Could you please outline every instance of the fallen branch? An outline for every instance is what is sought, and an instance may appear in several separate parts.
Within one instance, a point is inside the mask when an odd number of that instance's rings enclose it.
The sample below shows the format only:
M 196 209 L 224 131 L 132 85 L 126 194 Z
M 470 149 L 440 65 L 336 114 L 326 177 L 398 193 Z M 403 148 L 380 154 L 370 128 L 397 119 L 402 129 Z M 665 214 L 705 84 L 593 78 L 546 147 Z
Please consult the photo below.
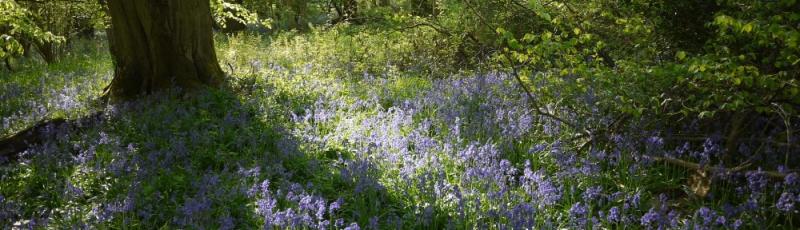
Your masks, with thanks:
M 85 117 L 70 120 L 63 118 L 47 119 L 39 121 L 32 126 L 7 137 L 0 138 L 0 157 L 4 157 L 8 158 L 9 162 L 17 158 L 19 154 L 27 150 L 33 145 L 40 144 L 48 140 L 56 138 L 56 135 L 65 127 L 77 127 L 77 131 L 83 130 L 83 125 L 80 123 L 87 119 L 93 119 L 102 116 L 103 112 L 96 112 Z
M 25 129 L 10 136 L 0 139 L 0 156 L 13 158 L 18 154 L 28 149 L 31 145 L 43 142 L 45 140 L 50 138 L 53 133 L 46 130 L 56 128 L 68 123 L 68 120 L 64 118 L 55 118 L 57 119 L 41 120 L 32 126 Z
M 648 156 L 641 156 L 644 158 L 650 159 L 659 162 L 664 162 L 689 169 L 696 170 L 701 170 L 701 168 L 699 164 L 678 159 L 668 157 Z M 745 170 L 751 165 L 748 163 L 743 165 L 728 169 L 724 169 L 726 173 L 735 172 L 741 172 L 745 173 L 750 172 L 757 173 L 762 172 L 766 175 L 772 178 L 780 179 L 784 179 L 787 175 L 786 173 L 782 173 L 777 171 L 769 171 L 749 170 Z M 707 172 L 715 172 L 719 169 L 717 167 L 709 166 L 703 166 L 702 171 Z
M 800 147 L 800 144 L 796 143 L 780 142 L 773 139 L 767 138 L 740 138 L 740 140 L 747 141 L 754 141 L 764 143 L 775 146 L 780 147 L 791 147 L 793 148 Z M 689 141 L 704 141 L 708 139 L 707 134 L 706 136 L 702 135 L 676 135 L 672 136 L 663 138 L 666 140 Z M 720 139 L 730 139 L 730 136 L 721 136 Z

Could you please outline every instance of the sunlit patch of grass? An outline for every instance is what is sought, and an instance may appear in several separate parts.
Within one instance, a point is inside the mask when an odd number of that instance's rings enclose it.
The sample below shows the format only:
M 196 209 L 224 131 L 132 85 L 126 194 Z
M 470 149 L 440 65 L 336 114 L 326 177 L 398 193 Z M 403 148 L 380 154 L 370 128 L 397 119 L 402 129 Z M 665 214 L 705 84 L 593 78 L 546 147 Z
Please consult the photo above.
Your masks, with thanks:
M 110 82 L 113 68 L 105 40 L 100 39 L 96 41 L 80 40 L 75 41 L 69 52 L 57 62 L 51 65 L 45 65 L 34 56 L 19 62 L 23 66 L 18 66 L 13 72 L 0 78 L 0 123 L 0 135 L 6 135 L 23 128 L 40 119 L 62 117 L 74 118 L 89 114 L 93 109 L 93 102 L 102 93 L 102 89 Z

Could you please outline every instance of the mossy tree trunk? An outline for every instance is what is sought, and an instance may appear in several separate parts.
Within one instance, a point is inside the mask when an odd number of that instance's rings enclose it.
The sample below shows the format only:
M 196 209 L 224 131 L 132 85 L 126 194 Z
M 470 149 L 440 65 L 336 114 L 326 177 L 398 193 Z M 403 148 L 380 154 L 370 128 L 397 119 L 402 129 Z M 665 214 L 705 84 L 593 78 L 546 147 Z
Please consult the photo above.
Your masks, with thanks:
M 139 96 L 176 87 L 186 90 L 195 90 L 210 86 L 217 86 L 223 82 L 224 73 L 220 67 L 214 50 L 210 2 L 205 0 L 108 0 L 107 5 L 112 24 L 109 30 L 109 48 L 115 62 L 115 75 L 106 93 L 111 103 L 135 99 Z

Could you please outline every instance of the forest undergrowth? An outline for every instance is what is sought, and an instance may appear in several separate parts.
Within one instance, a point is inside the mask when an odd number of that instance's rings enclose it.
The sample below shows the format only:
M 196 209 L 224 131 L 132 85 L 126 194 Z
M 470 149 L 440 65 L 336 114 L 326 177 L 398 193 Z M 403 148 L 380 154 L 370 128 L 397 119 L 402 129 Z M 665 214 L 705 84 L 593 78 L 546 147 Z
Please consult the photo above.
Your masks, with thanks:
M 201 229 L 565 229 L 792 229 L 800 227 L 800 177 L 785 162 L 800 162 L 800 151 L 790 145 L 763 144 L 763 139 L 788 139 L 784 134 L 800 131 L 800 122 L 787 123 L 767 117 L 747 123 L 747 129 L 773 128 L 773 133 L 740 138 L 739 154 L 769 169 L 725 170 L 721 156 L 726 149 L 721 131 L 686 141 L 679 134 L 708 127 L 665 128 L 650 116 L 628 117 L 631 121 L 591 140 L 605 140 L 586 144 L 580 141 L 581 127 L 615 127 L 621 118 L 593 106 L 609 89 L 591 87 L 573 101 L 526 95 L 513 73 L 491 68 L 461 69 L 436 62 L 437 53 L 418 53 L 421 40 L 411 33 L 342 26 L 325 29 L 313 28 L 307 33 L 217 35 L 217 55 L 230 78 L 227 86 L 184 98 L 177 92 L 164 92 L 144 100 L 103 107 L 106 113 L 71 125 L 45 128 L 56 138 L 32 147 L 17 159 L 0 159 L 0 226 L 4 228 Z M 13 64 L 23 70 L 0 75 L 0 135 L 6 136 L 47 117 L 79 118 L 101 108 L 95 101 L 113 75 L 113 66 L 102 39 L 81 42 L 59 63 L 45 67 L 35 58 L 18 58 Z M 531 107 L 531 100 L 542 102 L 546 111 L 579 126 L 568 125 Z M 660 159 L 666 158 L 698 163 L 700 170 Z M 593 113 L 573 113 L 575 106 Z M 711 173 L 702 167 L 716 167 Z

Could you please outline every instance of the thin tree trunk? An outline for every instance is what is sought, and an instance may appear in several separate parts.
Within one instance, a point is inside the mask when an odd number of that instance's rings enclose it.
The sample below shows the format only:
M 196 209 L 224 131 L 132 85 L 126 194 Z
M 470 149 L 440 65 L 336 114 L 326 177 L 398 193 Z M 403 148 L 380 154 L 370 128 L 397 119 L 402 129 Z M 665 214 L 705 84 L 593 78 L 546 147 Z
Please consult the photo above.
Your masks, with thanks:
M 52 64 L 56 62 L 56 55 L 55 55 L 52 42 L 43 41 L 39 41 L 33 40 L 33 44 L 36 48 L 36 49 L 43 59 L 47 64 Z
M 9 59 L 11 58 L 5 58 L 4 61 L 5 67 L 6 67 L 8 71 L 13 71 L 13 70 L 10 64 L 10 60 Z

